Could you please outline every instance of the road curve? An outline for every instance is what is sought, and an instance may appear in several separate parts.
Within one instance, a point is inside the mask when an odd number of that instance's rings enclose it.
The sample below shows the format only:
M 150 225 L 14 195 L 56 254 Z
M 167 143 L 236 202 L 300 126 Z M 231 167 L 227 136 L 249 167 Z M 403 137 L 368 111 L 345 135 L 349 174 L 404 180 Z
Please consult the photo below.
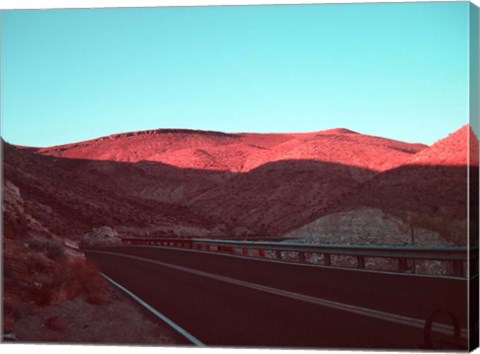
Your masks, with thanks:
M 324 348 L 375 348 L 418 349 L 425 345 L 423 326 L 425 319 L 435 310 L 447 310 L 455 314 L 462 327 L 466 328 L 467 310 L 467 284 L 464 280 L 395 275 L 286 264 L 184 250 L 179 250 L 154 247 L 133 246 L 104 248 L 86 251 L 87 257 L 98 264 L 102 272 L 132 292 L 204 343 L 209 346 Z M 450 331 L 446 318 L 445 325 L 439 324 L 435 335 L 447 338 Z

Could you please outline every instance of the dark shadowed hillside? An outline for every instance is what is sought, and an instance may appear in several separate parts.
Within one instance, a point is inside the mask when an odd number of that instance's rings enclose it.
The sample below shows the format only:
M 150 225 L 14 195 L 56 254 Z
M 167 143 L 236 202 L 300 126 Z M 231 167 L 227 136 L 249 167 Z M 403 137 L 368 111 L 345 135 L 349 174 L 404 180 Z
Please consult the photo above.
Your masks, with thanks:
M 423 236 L 416 241 L 423 243 L 432 243 L 435 238 L 433 234 L 437 234 L 437 242 L 450 242 L 456 244 L 466 244 L 467 197 L 468 147 L 473 151 L 478 151 L 478 140 L 469 126 L 465 126 L 432 146 L 415 154 L 402 165 L 376 175 L 360 185 L 345 198 L 338 199 L 330 206 L 329 217 L 315 221 L 312 225 L 307 225 L 291 234 L 300 237 L 316 233 L 321 233 L 327 221 L 330 229 L 335 225 L 345 224 L 341 220 L 347 216 L 347 220 L 363 219 L 364 233 L 374 233 L 379 230 L 384 234 L 393 233 L 398 235 L 399 242 L 405 244 L 411 242 L 412 232 Z M 373 218 L 382 218 L 386 221 L 382 224 L 396 223 L 399 229 L 394 231 L 391 225 L 383 228 Z M 470 160 L 471 168 L 478 168 L 478 158 Z M 369 210 L 369 217 L 365 220 L 365 210 Z M 367 223 L 377 229 L 370 231 Z
M 405 222 L 407 228 L 412 225 L 439 233 L 455 243 L 460 242 L 441 220 L 449 217 L 458 232 L 466 217 L 464 198 L 466 186 L 467 135 L 473 136 L 472 142 L 479 144 L 468 125 L 431 147 L 364 135 L 343 128 L 311 133 L 273 134 L 228 134 L 216 132 L 181 130 L 158 130 L 121 134 L 79 143 L 40 149 L 5 145 L 5 177 L 18 187 L 28 201 L 35 201 L 42 208 L 32 208 L 31 213 L 40 220 L 47 222 L 52 230 L 62 236 L 81 235 L 94 227 L 110 226 L 127 235 L 233 237 L 278 235 L 297 230 L 289 235 L 303 238 L 301 227 L 328 215 L 364 209 L 374 209 Z M 348 232 L 343 224 L 340 228 L 348 237 Z M 312 232 L 322 234 L 321 230 L 313 228 Z M 378 242 L 384 242 L 383 237 L 377 237 Z M 380 226 L 381 233 L 389 233 Z
M 382 138 L 363 135 L 343 128 L 313 133 L 278 134 L 227 134 L 215 132 L 180 130 L 160 130 L 121 134 L 79 143 L 40 149 L 7 147 L 6 162 L 19 169 L 20 173 L 7 173 L 28 196 L 50 206 L 66 220 L 75 215 L 72 225 L 87 228 L 101 224 L 140 233 L 197 236 L 208 235 L 222 237 L 256 235 L 276 235 L 300 226 L 327 212 L 329 203 L 336 198 L 345 195 L 378 173 L 400 165 L 426 146 L 418 144 L 409 144 Z M 37 171 L 34 178 L 28 171 Z

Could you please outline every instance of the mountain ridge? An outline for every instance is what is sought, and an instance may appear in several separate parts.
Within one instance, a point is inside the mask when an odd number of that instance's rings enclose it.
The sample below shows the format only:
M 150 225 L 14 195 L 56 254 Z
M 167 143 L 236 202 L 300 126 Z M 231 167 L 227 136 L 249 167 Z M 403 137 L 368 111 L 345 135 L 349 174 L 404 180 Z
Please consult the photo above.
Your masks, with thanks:
M 470 126 L 462 128 L 433 145 L 413 144 L 362 134 L 341 128 L 311 133 L 237 134 L 179 129 L 165 129 L 119 134 L 77 143 L 38 149 L 6 145 L 6 178 L 30 198 L 47 205 L 59 215 L 55 231 L 60 234 L 68 234 L 69 224 L 76 235 L 95 227 L 108 226 L 142 235 L 236 237 L 257 235 L 276 236 L 291 233 L 318 219 L 334 213 L 355 211 L 364 208 L 376 208 L 402 219 L 410 208 L 421 215 L 432 213 L 463 220 L 464 216 L 458 209 L 462 202 L 457 195 L 466 183 L 459 168 L 467 159 L 467 139 Z M 439 182 L 448 186 L 442 198 L 433 196 Z M 77 207 L 79 221 L 70 220 Z M 443 160 L 437 160 L 438 151 L 443 151 Z M 436 228 L 423 221 L 425 227 Z M 445 164 L 440 169 L 436 163 Z
M 422 144 L 409 144 L 390 139 L 360 134 L 343 128 L 336 128 L 323 131 L 308 133 L 226 133 L 207 131 L 177 129 L 162 129 L 112 135 L 82 142 L 37 149 L 37 154 L 59 157 L 132 162 L 151 161 L 166 163 L 176 167 L 239 171 L 248 171 L 269 162 L 286 159 L 321 160 L 327 162 L 335 162 L 348 163 L 349 156 L 337 156 L 343 151 L 353 151 L 356 147 L 364 146 L 357 154 L 370 155 L 366 149 L 380 148 L 393 153 L 398 160 L 373 162 L 368 164 L 368 168 L 384 170 L 401 163 L 405 158 L 405 154 L 413 154 L 427 147 Z M 335 154 L 335 150 L 330 149 L 331 143 L 338 144 L 346 145 Z M 354 166 L 363 167 L 361 161 L 355 161 Z M 380 161 L 383 157 L 379 154 L 374 158 Z M 365 156 L 364 160 L 371 157 Z

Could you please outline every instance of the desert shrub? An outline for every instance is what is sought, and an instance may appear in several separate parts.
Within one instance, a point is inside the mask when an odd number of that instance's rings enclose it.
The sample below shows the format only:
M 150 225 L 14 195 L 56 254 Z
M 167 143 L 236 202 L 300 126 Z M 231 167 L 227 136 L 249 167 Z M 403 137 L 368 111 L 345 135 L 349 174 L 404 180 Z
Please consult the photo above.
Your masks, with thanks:
M 106 299 L 107 286 L 104 280 L 100 275 L 99 270 L 95 263 L 88 261 L 84 261 L 80 262 L 76 262 L 72 264 L 72 275 L 74 280 L 79 288 L 79 292 L 87 302 L 98 305 L 105 304 L 107 300 Z
M 55 261 L 64 261 L 66 258 L 65 251 L 64 247 L 57 243 L 53 242 L 46 242 L 44 250 L 46 253 L 47 257 Z
M 48 258 L 34 255 L 33 266 L 35 273 L 30 289 L 31 298 L 37 306 L 44 306 L 72 299 L 78 296 L 83 296 L 87 302 L 98 304 L 104 304 L 106 301 L 106 284 L 99 274 L 98 268 L 92 263 L 83 259 L 68 261 L 55 262 Z
M 64 247 L 60 244 L 56 242 L 52 241 L 41 241 L 33 240 L 28 243 L 29 248 L 33 250 L 45 253 L 47 257 L 55 261 L 63 261 L 66 259 Z
M 36 304 L 40 306 L 44 306 L 72 299 L 78 296 L 82 296 L 87 302 L 95 304 L 102 304 L 106 303 L 106 292 L 107 288 L 103 279 L 101 278 L 95 265 L 90 262 L 83 261 L 79 261 L 59 264 L 47 274 L 44 273 L 36 277 L 35 285 L 32 289 L 32 296 Z
M 70 256 L 62 245 L 53 241 L 28 240 L 28 242 L 20 241 L 7 243 L 4 254 L 4 277 L 5 305 L 11 309 L 6 316 L 9 324 L 25 316 L 25 312 L 21 308 L 21 303 L 30 306 L 47 306 L 69 300 L 81 296 L 86 302 L 99 305 L 106 304 L 108 299 L 107 284 L 100 275 L 97 267 L 92 263 L 87 261 L 82 257 Z

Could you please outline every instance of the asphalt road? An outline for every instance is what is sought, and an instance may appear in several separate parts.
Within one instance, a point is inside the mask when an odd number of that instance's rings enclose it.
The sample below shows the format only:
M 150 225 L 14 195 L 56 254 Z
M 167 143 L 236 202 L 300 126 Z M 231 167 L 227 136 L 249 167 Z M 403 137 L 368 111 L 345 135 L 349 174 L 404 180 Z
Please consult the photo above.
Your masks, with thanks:
M 189 251 L 151 247 L 132 246 L 99 249 L 86 251 L 87 257 L 98 264 L 102 272 L 132 292 L 208 346 L 334 348 L 419 349 L 425 345 L 423 326 L 428 316 L 435 310 L 449 311 L 458 318 L 462 328 L 467 328 L 467 281 L 455 279 L 446 279 L 366 272 L 272 262 Z M 450 332 L 450 327 L 440 328 L 433 336 L 437 345 L 439 339 L 451 340 L 449 335 L 441 332 Z M 449 325 L 452 321 L 446 316 L 440 316 L 439 321 Z

